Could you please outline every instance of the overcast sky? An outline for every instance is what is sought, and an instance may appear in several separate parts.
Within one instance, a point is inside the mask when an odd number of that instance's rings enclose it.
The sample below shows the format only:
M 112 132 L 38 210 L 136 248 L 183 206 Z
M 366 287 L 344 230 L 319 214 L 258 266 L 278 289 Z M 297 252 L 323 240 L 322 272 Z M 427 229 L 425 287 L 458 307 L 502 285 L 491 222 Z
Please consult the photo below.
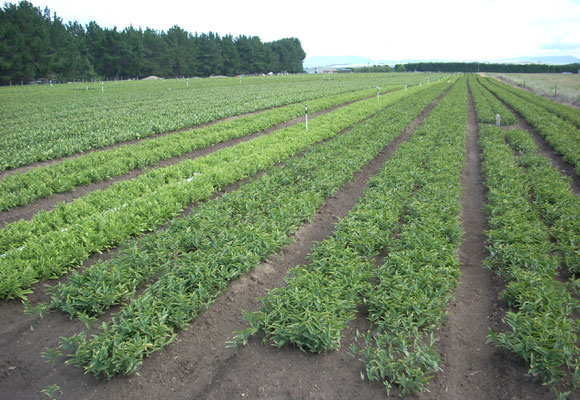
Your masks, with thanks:
M 343 6 L 336 1 L 298 0 L 283 1 L 261 0 L 160 1 L 108 0 L 89 1 L 81 0 L 31 0 L 34 5 L 42 8 L 47 7 L 65 21 L 75 20 L 83 24 L 93 20 L 103 27 L 116 27 L 120 30 L 128 26 L 165 30 L 175 25 L 192 32 L 258 36 L 265 42 L 288 37 L 298 37 L 308 56 L 361 56 L 376 60 L 430 59 L 461 60 L 491 60 L 523 56 L 570 55 L 580 57 L 580 0 L 472 0 L 348 1 Z

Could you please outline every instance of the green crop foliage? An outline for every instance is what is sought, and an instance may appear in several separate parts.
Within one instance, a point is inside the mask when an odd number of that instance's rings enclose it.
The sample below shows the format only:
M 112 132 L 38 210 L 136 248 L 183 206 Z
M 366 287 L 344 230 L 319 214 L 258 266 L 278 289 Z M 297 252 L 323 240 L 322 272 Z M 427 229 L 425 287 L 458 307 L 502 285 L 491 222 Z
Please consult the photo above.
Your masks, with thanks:
M 0 87 L 0 171 L 14 168 L 34 162 L 70 155 L 120 142 L 147 137 L 156 134 L 241 114 L 337 94 L 380 86 L 386 88 L 400 85 L 407 79 L 413 86 L 426 76 L 422 74 L 410 75 L 392 74 L 354 74 L 326 81 L 319 76 L 300 75 L 279 77 L 245 77 L 241 86 L 237 78 L 207 79 L 192 79 L 187 87 L 185 79 L 150 81 L 106 82 L 102 93 L 100 82 L 57 85 L 51 88 L 47 86 Z
M 459 262 L 457 254 L 463 232 L 460 223 L 461 173 L 463 168 L 467 120 L 467 94 L 466 79 L 461 79 L 447 96 L 438 105 L 416 133 L 413 151 L 416 155 L 423 154 L 422 171 L 417 176 L 414 191 L 409 199 L 397 237 L 387 246 L 388 254 L 383 263 L 375 272 L 375 277 L 364 296 L 373 329 L 363 336 L 364 344 L 361 348 L 353 347 L 354 352 L 359 353 L 366 364 L 366 375 L 371 380 L 383 381 L 388 393 L 395 384 L 399 387 L 402 395 L 425 389 L 431 374 L 439 369 L 439 358 L 433 347 L 435 329 L 443 324 L 447 305 L 459 278 Z
M 442 323 L 445 307 L 458 278 L 458 261 L 455 254 L 461 234 L 459 221 L 461 184 L 460 175 L 463 164 L 464 142 L 467 118 L 467 87 L 464 79 L 459 81 L 436 107 L 408 142 L 401 147 L 369 183 L 369 188 L 348 216 L 339 222 L 333 236 L 315 246 L 309 257 L 309 264 L 292 269 L 287 278 L 287 286 L 271 290 L 262 300 L 263 305 L 260 311 L 244 314 L 251 327 L 236 333 L 230 345 L 244 344 L 252 334 L 261 333 L 274 347 L 292 344 L 304 351 L 323 352 L 338 348 L 343 331 L 354 316 L 363 297 L 374 329 L 365 336 L 365 348 L 354 350 L 364 358 L 368 379 L 382 381 L 388 390 L 396 383 L 405 394 L 424 389 L 429 373 L 438 369 L 438 358 L 431 346 L 421 347 L 416 344 L 431 336 L 433 328 Z M 374 271 L 374 263 L 380 249 L 390 249 L 385 265 Z M 398 222 L 404 217 L 406 223 L 401 227 Z M 395 232 L 400 236 L 393 240 Z
M 224 141 L 237 138 L 266 129 L 304 114 L 304 103 L 299 103 L 213 124 L 208 126 L 155 138 L 136 144 L 130 144 L 107 150 L 94 152 L 71 159 L 66 159 L 56 164 L 35 168 L 27 172 L 9 175 L 0 181 L 0 211 L 29 203 L 34 200 L 49 196 L 55 193 L 70 191 L 81 185 L 102 181 L 125 174 L 134 169 L 154 165 L 162 160 L 182 155 L 191 151 L 208 147 Z M 311 113 L 373 95 L 375 90 L 367 90 L 359 91 L 313 99 L 308 104 Z
M 518 152 L 517 164 L 525 170 L 528 183 L 533 194 L 533 207 L 542 218 L 549 228 L 549 233 L 557 253 L 562 259 L 563 264 L 571 274 L 580 273 L 580 198 L 570 190 L 570 178 L 562 176 L 556 168 L 552 167 L 551 162 L 540 154 L 537 146 L 526 131 L 516 130 L 506 131 L 506 138 L 514 150 Z
M 133 235 L 154 229 L 177 215 L 189 204 L 208 197 L 226 185 L 250 176 L 290 157 L 315 143 L 336 136 L 342 131 L 419 90 L 413 88 L 407 92 L 401 91 L 391 93 L 378 102 L 375 98 L 358 102 L 313 119 L 307 132 L 300 124 L 227 148 L 193 160 L 187 160 L 165 168 L 155 169 L 132 180 L 119 182 L 102 191 L 95 192 L 69 203 L 61 203 L 51 212 L 40 211 L 31 221 L 20 221 L 7 225 L 0 232 L 0 251 L 5 251 L 0 257 L 0 298 L 25 297 L 29 287 L 39 279 L 54 279 L 78 265 L 92 254 L 114 246 Z
M 535 171 L 533 166 L 522 168 L 530 160 L 525 153 L 532 149 L 531 144 L 524 139 L 521 132 L 508 132 L 492 127 L 482 126 L 480 143 L 483 151 L 483 167 L 489 191 L 487 209 L 490 229 L 487 233 L 490 255 L 485 263 L 508 281 L 502 296 L 511 308 L 505 319 L 509 329 L 498 333 L 490 331 L 488 342 L 511 351 L 523 358 L 529 365 L 529 375 L 551 386 L 557 391 L 556 387 L 567 374 L 572 378 L 572 389 L 577 387 L 579 366 L 578 331 L 579 326 L 573 317 L 580 305 L 563 284 L 556 280 L 557 270 L 560 263 L 560 254 L 553 252 L 555 246 L 551 241 L 549 229 L 540 217 L 545 204 L 541 199 L 537 204 L 531 199 L 541 195 L 539 181 L 545 178 L 543 172 Z M 523 153 L 518 158 L 506 140 L 506 134 L 512 146 Z
M 525 118 L 565 160 L 575 166 L 576 172 L 580 174 L 580 130 L 572 123 L 560 118 L 555 114 L 536 104 L 535 103 L 517 95 L 522 91 L 489 78 L 485 78 L 480 81 L 487 89 L 494 93 Z
M 395 137 L 414 117 L 448 85 L 442 83 L 402 99 L 395 105 L 340 136 L 310 150 L 302 157 L 291 160 L 282 166 L 273 168 L 257 180 L 214 201 L 201 204 L 188 218 L 175 220 L 166 231 L 161 231 L 152 239 L 138 240 L 111 262 L 97 265 L 71 281 L 70 285 L 60 285 L 54 290 L 53 305 L 76 315 L 81 311 L 100 313 L 112 297 L 118 302 L 135 292 L 135 288 L 148 277 L 136 277 L 142 267 L 159 276 L 139 297 L 133 298 L 111 322 L 104 323 L 98 333 L 89 337 L 84 332 L 63 340 L 62 347 L 70 354 L 67 363 L 82 366 L 87 372 L 108 377 L 136 372 L 146 356 L 166 345 L 224 290 L 229 282 L 251 269 L 290 240 L 289 235 L 313 216 L 322 203 Z M 110 287 L 110 291 L 93 292 L 96 286 Z M 83 292 L 83 286 L 89 287 L 89 292 Z
M 478 78 L 469 77 L 468 80 L 470 89 L 473 97 L 473 101 L 476 109 L 478 122 L 494 124 L 496 123 L 496 115 L 499 114 L 501 118 L 501 125 L 514 125 L 517 121 L 511 112 L 494 96 L 480 84 Z

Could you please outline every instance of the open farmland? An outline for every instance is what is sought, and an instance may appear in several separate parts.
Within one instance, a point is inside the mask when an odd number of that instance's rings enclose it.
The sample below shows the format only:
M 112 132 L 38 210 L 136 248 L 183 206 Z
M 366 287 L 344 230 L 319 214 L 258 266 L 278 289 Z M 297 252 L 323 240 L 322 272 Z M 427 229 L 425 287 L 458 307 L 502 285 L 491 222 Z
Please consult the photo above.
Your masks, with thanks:
M 579 399 L 580 367 L 578 336 L 580 249 L 580 111 L 484 77 L 413 73 L 224 78 L 135 82 L 77 84 L 1 89 L 0 245 L 0 399 L 131 399 L 213 399 L 246 398 L 283 399 L 381 399 L 400 396 L 424 399 L 555 398 L 559 395 Z M 496 113 L 502 115 L 502 127 L 495 126 Z
M 547 97 L 553 98 L 576 106 L 580 106 L 580 75 L 576 74 L 550 74 L 546 73 L 540 74 L 531 74 L 501 73 L 497 77 L 509 83 L 516 85 L 524 89 L 533 91 Z

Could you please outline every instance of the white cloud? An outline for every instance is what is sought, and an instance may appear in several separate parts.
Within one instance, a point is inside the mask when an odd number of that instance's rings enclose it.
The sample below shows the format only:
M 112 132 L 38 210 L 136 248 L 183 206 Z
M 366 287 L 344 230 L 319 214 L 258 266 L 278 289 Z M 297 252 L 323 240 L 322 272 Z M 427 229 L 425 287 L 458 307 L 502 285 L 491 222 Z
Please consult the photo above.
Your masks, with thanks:
M 100 26 L 124 28 L 129 25 L 165 30 L 176 24 L 191 32 L 206 32 L 257 35 L 265 42 L 291 36 L 299 38 L 308 55 L 359 55 L 375 59 L 496 59 L 508 57 L 542 55 L 550 53 L 580 56 L 580 49 L 565 44 L 580 43 L 580 2 L 569 0 L 551 0 L 549 4 L 538 0 L 478 0 L 472 1 L 446 0 L 437 2 L 417 0 L 402 2 L 374 1 L 341 3 L 299 0 L 283 3 L 263 0 L 242 2 L 229 0 L 196 2 L 169 0 L 158 2 L 100 0 L 94 1 L 46 0 L 42 3 L 33 0 L 34 4 L 43 8 L 47 5 L 65 20 L 77 20 L 83 24 L 94 19 Z

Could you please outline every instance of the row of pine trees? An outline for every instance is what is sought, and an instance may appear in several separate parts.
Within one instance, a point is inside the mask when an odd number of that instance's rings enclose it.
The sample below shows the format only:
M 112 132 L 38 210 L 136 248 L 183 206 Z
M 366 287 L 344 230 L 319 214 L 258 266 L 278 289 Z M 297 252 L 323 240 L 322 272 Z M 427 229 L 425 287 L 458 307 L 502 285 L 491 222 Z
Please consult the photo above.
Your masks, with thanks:
M 220 36 L 215 33 L 192 34 L 175 25 L 166 32 L 130 27 L 120 31 L 101 27 L 94 21 L 85 26 L 75 22 L 64 23 L 56 14 L 51 15 L 50 10 L 43 10 L 26 1 L 16 4 L 6 3 L 0 11 L 0 84 L 19 84 L 41 79 L 64 81 L 95 79 L 113 79 L 140 78 L 153 75 L 167 77 L 254 74 L 287 72 L 292 73 L 302 72 L 305 55 L 299 39 L 289 38 L 263 43 L 258 36 Z

